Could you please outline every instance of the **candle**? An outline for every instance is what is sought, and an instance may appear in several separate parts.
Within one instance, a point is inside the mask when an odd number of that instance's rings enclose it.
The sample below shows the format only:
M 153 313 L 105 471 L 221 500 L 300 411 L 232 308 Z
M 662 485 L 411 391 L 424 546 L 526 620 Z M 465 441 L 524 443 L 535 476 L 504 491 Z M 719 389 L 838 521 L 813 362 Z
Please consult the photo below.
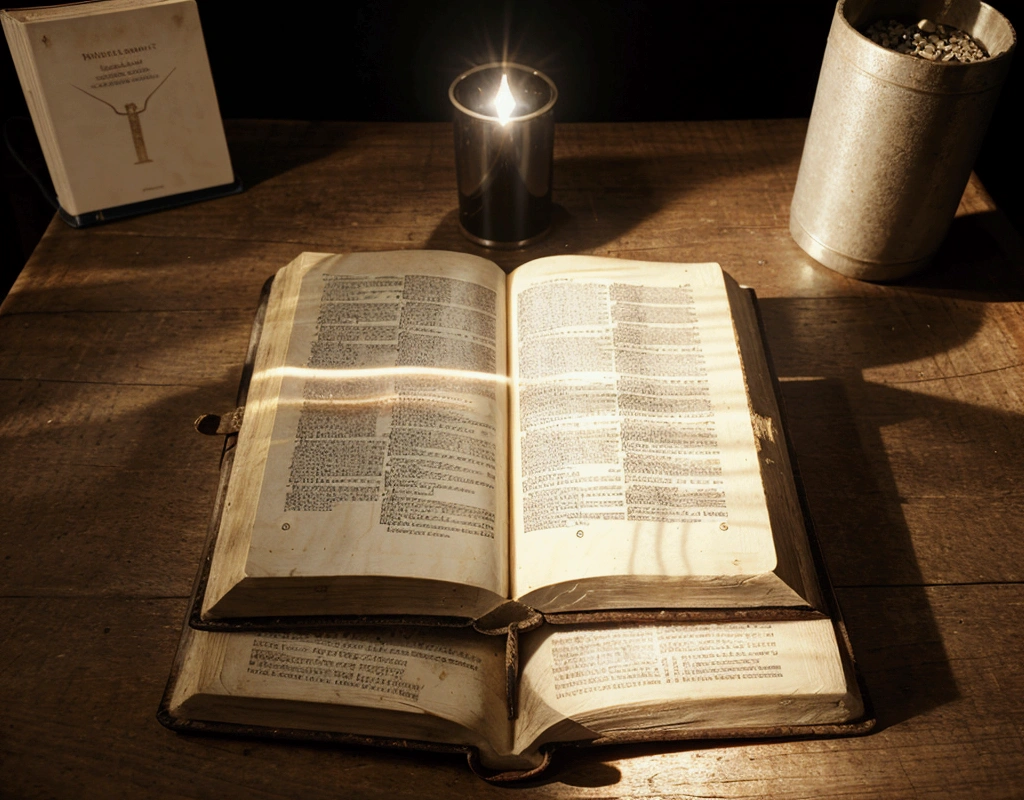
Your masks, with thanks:
M 492 63 L 476 67 L 457 77 L 448 91 L 454 110 L 454 131 L 461 230 L 472 242 L 491 248 L 518 248 L 527 246 L 545 233 L 550 226 L 554 131 L 553 108 L 557 98 L 557 89 L 548 77 L 536 70 L 515 63 Z

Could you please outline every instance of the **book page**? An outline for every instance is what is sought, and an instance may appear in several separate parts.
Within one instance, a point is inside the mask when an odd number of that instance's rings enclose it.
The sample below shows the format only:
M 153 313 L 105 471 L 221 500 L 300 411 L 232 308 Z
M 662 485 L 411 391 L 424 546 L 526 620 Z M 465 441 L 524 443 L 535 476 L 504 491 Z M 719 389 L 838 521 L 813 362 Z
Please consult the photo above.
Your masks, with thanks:
M 473 614 L 446 604 L 445 583 L 477 588 L 502 599 L 507 596 L 507 401 L 503 272 L 489 261 L 462 254 L 410 251 L 333 257 L 279 275 L 284 295 L 272 296 L 264 337 L 268 345 L 284 352 L 258 355 L 220 537 L 248 543 L 244 577 L 301 586 L 304 579 L 383 576 L 353 589 L 342 608 L 328 609 L 329 595 L 309 613 L 393 613 Z M 425 608 L 405 608 L 394 584 L 408 578 L 432 582 L 439 593 Z M 264 614 L 290 613 L 287 601 L 279 597 L 265 605 Z M 258 502 L 245 493 L 258 485 Z
M 357 254 L 317 265 L 302 280 L 248 564 L 249 574 L 377 574 L 415 576 L 484 586 L 504 594 L 506 525 L 504 380 L 505 362 L 501 292 L 481 282 L 480 264 L 452 255 L 410 253 L 379 268 L 373 255 Z
M 504 638 L 483 636 L 471 630 L 388 628 L 352 628 L 324 634 L 294 633 L 223 634 L 193 631 L 188 634 L 185 658 L 170 704 L 171 715 L 191 719 L 301 730 L 324 731 L 477 746 L 485 762 L 494 766 L 524 766 L 521 759 L 506 761 L 511 749 L 511 725 L 506 715 Z
M 32 103 L 33 118 L 42 137 L 61 206 L 74 215 L 231 183 L 234 178 L 196 4 L 185 1 L 139 4 L 135 7 L 86 5 L 68 9 L 19 13 L 26 21 L 28 45 L 38 81 Z
M 843 723 L 860 717 L 864 708 L 855 687 L 848 686 L 831 619 L 778 622 L 680 623 L 667 625 L 546 627 L 524 641 L 520 687 L 521 712 L 515 747 L 528 749 L 560 737 L 567 720 L 591 731 L 591 737 L 634 738 L 638 733 L 685 736 L 687 731 L 725 731 L 731 728 Z
M 544 610 L 584 610 L 595 607 L 594 588 L 582 583 L 545 594 L 536 590 L 600 577 L 647 577 L 683 603 L 675 585 L 656 581 L 681 577 L 723 586 L 737 586 L 774 568 L 776 559 L 750 414 L 723 275 L 717 264 L 673 265 L 566 256 L 537 260 L 513 273 L 510 283 L 513 473 L 513 595 Z M 631 600 L 632 605 L 655 607 L 665 601 L 647 591 Z

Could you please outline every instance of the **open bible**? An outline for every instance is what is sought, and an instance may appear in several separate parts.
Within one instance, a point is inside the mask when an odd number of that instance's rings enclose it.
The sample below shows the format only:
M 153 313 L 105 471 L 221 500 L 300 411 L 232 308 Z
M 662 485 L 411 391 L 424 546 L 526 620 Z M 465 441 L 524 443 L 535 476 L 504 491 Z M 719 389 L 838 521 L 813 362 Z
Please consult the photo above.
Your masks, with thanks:
M 474 769 L 490 779 L 519 780 L 545 769 L 556 747 L 699 738 L 811 736 L 863 733 L 872 727 L 848 659 L 841 652 L 832 620 L 825 619 L 789 621 L 576 626 L 546 625 L 522 636 L 519 715 L 511 719 L 506 712 L 504 641 L 464 628 L 351 627 L 328 633 L 293 632 L 223 633 L 187 628 L 160 714 L 161 722 L 178 730 L 466 752 Z
M 278 273 L 271 289 L 218 530 L 204 579 L 199 626 L 238 619 L 361 617 L 480 619 L 509 603 L 550 616 L 657 610 L 765 610 L 765 617 L 820 615 L 822 600 L 752 296 L 714 264 L 666 264 L 581 256 L 541 258 L 507 274 L 487 259 L 451 252 L 401 251 L 333 256 L 305 253 Z
M 535 260 L 506 275 L 486 259 L 443 251 L 334 255 L 304 254 L 275 275 L 254 329 L 244 407 L 214 422 L 229 436 L 211 537 L 158 719 L 174 730 L 462 752 L 488 780 L 520 780 L 540 773 L 559 748 L 643 741 L 857 734 L 870 730 L 874 721 L 857 680 L 850 645 L 798 494 L 752 292 L 741 288 L 715 264 L 663 264 L 565 256 Z

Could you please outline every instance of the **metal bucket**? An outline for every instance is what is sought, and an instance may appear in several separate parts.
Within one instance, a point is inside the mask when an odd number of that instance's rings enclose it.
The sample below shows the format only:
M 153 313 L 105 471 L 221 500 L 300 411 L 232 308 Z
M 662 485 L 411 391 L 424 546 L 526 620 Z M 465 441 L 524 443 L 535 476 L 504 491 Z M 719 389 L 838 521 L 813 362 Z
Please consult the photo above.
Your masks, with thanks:
M 887 0 L 840 0 L 836 7 L 821 70 L 791 208 L 790 231 L 797 244 L 818 262 L 843 274 L 864 280 L 883 281 L 904 277 L 924 267 L 936 253 L 955 214 L 1007 72 L 1016 37 L 1010 22 L 992 7 L 977 0 Z M 890 18 L 914 22 L 925 19 L 964 30 L 985 48 L 991 57 L 970 63 L 930 61 L 884 48 L 859 32 L 877 20 Z

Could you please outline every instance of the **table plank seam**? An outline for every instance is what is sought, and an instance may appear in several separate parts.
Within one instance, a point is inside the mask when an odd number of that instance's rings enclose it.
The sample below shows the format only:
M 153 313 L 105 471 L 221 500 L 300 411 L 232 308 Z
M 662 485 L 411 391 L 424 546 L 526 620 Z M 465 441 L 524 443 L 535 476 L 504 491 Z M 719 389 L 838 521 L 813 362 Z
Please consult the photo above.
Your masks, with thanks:
M 933 377 L 898 380 L 889 380 L 878 382 L 867 379 L 866 383 L 874 383 L 878 385 L 893 386 L 898 386 L 920 384 L 926 384 L 949 380 L 984 376 L 1020 370 L 1024 366 L 1024 362 L 1016 362 L 1011 364 L 988 369 Z
M 1010 586 L 1024 586 L 1024 580 L 991 580 L 993 581 L 932 582 L 910 583 L 884 583 L 862 584 L 847 584 L 832 582 L 836 590 L 843 589 L 855 590 L 860 589 L 910 589 L 956 587 L 968 587 L 972 586 L 983 587 Z
M 64 379 L 35 377 L 10 377 L 0 376 L 0 383 L 22 384 L 27 383 L 55 384 L 86 385 L 120 387 L 150 387 L 173 388 L 205 389 L 210 387 L 207 383 L 192 383 L 120 382 Z
M 0 315 L 0 320 L 38 316 L 47 317 L 76 315 L 107 314 L 127 315 L 134 314 L 210 314 L 227 315 L 231 313 L 246 313 L 251 315 L 253 311 L 252 306 L 243 306 L 219 305 L 215 308 L 143 308 L 121 309 L 77 309 L 73 308 L 57 310 L 45 310 L 41 309 L 6 311 Z

